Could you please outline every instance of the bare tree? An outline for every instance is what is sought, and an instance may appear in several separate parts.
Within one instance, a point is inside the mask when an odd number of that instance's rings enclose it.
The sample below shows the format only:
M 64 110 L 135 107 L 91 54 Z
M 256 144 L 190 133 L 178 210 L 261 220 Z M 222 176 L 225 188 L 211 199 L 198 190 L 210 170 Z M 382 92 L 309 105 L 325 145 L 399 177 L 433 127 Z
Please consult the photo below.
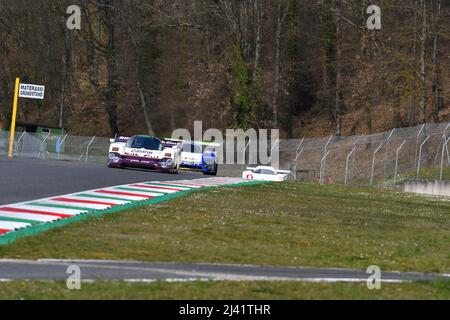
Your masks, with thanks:
M 281 1 L 278 3 L 277 10 L 275 44 L 275 59 L 274 88 L 274 92 L 272 100 L 273 122 L 274 127 L 278 127 L 278 101 L 280 93 L 280 81 L 281 59 L 281 52 L 282 32 L 283 22 L 285 21 L 288 11 L 288 2 L 284 3 L 284 7 Z
M 426 92 L 426 54 L 428 33 L 427 8 L 427 0 L 420 0 L 421 6 L 422 19 L 422 23 L 420 41 L 420 114 L 419 118 L 421 124 L 426 122 L 427 97 Z

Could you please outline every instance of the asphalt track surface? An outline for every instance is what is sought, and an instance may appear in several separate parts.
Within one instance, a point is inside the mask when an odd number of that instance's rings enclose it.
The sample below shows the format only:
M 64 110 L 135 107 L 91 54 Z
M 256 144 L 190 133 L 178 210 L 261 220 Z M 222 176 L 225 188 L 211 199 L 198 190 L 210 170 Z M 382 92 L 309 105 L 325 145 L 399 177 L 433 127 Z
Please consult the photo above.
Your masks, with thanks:
M 0 281 L 29 280 L 40 280 L 47 281 L 66 280 L 68 276 L 68 267 L 75 265 L 80 268 L 82 281 L 108 280 L 120 280 L 134 282 L 148 282 L 160 280 L 165 281 L 185 281 L 204 280 L 227 281 L 306 281 L 329 282 L 366 282 L 370 275 L 363 271 L 358 270 L 336 269 L 304 268 L 255 266 L 247 265 L 192 264 L 149 263 L 122 261 L 76 260 L 0 260 Z M 416 273 L 386 272 L 381 275 L 381 282 L 430 281 L 444 279 L 450 279 L 450 276 Z
M 142 170 L 126 169 L 113 169 L 109 168 L 105 165 L 71 162 L 57 161 L 48 161 L 33 159 L 11 159 L 0 158 L 0 205 L 3 205 L 39 199 L 78 192 L 112 186 L 150 181 L 163 181 L 189 179 L 204 178 L 203 174 L 186 172 L 181 172 L 177 175 L 167 174 Z

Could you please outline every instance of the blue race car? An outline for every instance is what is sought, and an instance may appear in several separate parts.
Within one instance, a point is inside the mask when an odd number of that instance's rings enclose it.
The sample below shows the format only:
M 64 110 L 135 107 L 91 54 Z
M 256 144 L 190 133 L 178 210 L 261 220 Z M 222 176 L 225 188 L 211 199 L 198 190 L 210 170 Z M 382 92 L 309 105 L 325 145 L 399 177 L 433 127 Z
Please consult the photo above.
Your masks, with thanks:
M 173 144 L 174 146 L 181 144 L 181 153 L 180 170 L 194 171 L 203 172 L 204 175 L 209 175 L 216 176 L 218 171 L 218 163 L 217 154 L 214 152 L 209 150 L 205 147 L 219 147 L 221 144 L 217 144 L 208 142 L 197 142 L 168 139 L 164 141 L 166 145 Z

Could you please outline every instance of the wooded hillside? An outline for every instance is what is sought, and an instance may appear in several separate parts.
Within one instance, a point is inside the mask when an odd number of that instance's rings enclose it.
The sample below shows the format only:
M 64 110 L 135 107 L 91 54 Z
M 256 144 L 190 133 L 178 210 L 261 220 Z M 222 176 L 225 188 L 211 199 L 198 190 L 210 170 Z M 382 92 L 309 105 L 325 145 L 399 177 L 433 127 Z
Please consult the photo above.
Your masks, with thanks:
M 118 133 L 127 134 L 149 133 L 163 136 L 178 128 L 192 128 L 194 120 L 204 120 L 204 127 L 225 128 L 281 128 L 283 137 L 343 135 L 380 131 L 395 127 L 411 126 L 425 122 L 450 121 L 450 2 L 446 0 L 299 0 L 70 0 L 0 0 L 0 113 L 3 126 L 7 130 L 10 119 L 15 76 L 19 76 L 23 82 L 46 85 L 46 100 L 20 100 L 19 121 L 66 127 L 71 134 L 108 136 Z M 372 4 L 379 5 L 382 13 L 382 30 L 368 30 L 366 9 Z M 67 9 L 73 3 L 82 9 L 81 30 L 70 30 L 66 27 Z

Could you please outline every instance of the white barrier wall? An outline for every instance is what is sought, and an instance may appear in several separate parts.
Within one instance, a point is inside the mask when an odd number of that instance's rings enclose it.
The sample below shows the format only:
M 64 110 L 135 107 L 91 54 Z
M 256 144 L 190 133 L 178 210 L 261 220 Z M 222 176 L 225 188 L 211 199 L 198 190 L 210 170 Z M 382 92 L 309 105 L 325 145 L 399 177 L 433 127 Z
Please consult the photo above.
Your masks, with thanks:
M 407 192 L 423 194 L 427 195 L 444 196 L 450 196 L 450 181 L 407 181 L 404 185 L 404 191 Z

